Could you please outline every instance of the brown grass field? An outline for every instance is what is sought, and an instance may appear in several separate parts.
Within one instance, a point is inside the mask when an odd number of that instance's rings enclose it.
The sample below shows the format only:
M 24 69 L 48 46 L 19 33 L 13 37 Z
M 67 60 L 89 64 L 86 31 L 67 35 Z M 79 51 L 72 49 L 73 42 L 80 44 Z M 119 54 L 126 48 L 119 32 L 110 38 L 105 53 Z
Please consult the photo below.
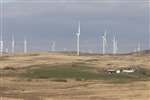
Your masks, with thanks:
M 128 55 L 115 55 L 117 56 L 109 55 L 86 55 L 76 56 L 72 54 L 58 53 L 37 53 L 33 54 L 29 54 L 27 55 L 19 54 L 12 56 L 6 56 L 0 57 L 0 75 L 1 73 L 0 82 L 0 100 L 150 100 L 150 80 L 141 80 L 129 81 L 122 83 L 117 82 L 119 83 L 112 82 L 108 80 L 94 79 L 87 79 L 87 80 L 68 78 L 63 81 L 64 80 L 54 80 L 47 78 L 28 78 L 24 77 L 24 73 L 25 73 L 30 69 L 36 69 L 36 65 L 37 66 L 44 69 L 47 66 L 41 66 L 43 65 L 56 66 L 54 65 L 77 64 L 75 63 L 80 64 L 90 65 L 91 68 L 96 69 L 96 70 L 92 70 L 92 73 L 101 73 L 97 71 L 97 70 L 102 69 L 116 68 L 134 66 L 140 66 L 140 68 L 144 68 L 145 69 L 150 70 L 150 56 L 149 54 L 141 55 L 136 55 L 132 54 Z

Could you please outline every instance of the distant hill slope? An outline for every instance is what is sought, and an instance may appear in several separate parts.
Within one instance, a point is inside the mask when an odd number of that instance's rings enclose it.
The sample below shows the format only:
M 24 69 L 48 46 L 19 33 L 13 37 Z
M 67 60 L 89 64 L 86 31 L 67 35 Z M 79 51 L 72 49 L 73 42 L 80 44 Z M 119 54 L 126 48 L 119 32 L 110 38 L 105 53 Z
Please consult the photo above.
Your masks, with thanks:
M 120 56 L 125 55 L 140 55 L 138 54 L 143 55 L 150 55 L 150 50 L 143 50 L 139 52 L 135 52 L 123 53 L 119 53 L 115 55 L 122 55 Z M 83 56 L 97 56 L 102 55 L 104 54 L 94 53 L 80 52 L 80 55 Z M 63 54 L 72 55 L 76 55 L 76 52 L 74 51 L 64 51 L 66 52 L 62 51 L 58 51 L 60 52 L 52 52 L 54 53 Z M 109 55 L 111 56 L 114 54 L 111 53 L 109 53 L 105 55 Z
M 150 50 L 143 50 L 139 52 L 134 52 L 128 54 L 135 55 L 139 54 L 142 55 L 150 55 Z
M 150 54 L 150 50 L 143 50 L 145 51 L 141 51 L 141 53 L 146 54 Z

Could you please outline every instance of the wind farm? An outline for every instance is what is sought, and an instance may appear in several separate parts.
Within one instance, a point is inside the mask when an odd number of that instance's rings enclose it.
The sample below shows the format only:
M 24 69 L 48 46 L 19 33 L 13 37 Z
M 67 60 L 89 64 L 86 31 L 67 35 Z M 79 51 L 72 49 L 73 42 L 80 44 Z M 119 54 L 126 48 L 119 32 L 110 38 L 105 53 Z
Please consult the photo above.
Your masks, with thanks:
M 1 78 L 0 90 L 1 100 L 10 100 L 12 99 L 17 100 L 56 100 L 54 99 L 61 100 L 84 100 L 82 99 L 91 100 L 94 98 L 98 100 L 102 98 L 105 100 L 111 100 L 114 98 L 120 100 L 123 98 L 126 100 L 148 100 L 149 98 L 150 66 L 150 50 L 141 50 L 141 46 L 139 42 L 137 48 L 136 52 L 122 53 L 118 53 L 118 40 L 115 35 L 108 39 L 108 34 L 105 30 L 104 34 L 101 34 L 101 53 L 85 52 L 80 52 L 80 34 L 82 34 L 80 23 L 80 20 L 78 23 L 78 30 L 76 34 L 76 42 L 72 44 L 76 48 L 75 51 L 60 51 L 56 50 L 55 45 L 55 41 L 52 41 L 50 51 L 40 52 L 32 52 L 28 51 L 28 43 L 26 38 L 22 41 L 23 49 L 22 53 L 17 53 L 15 50 L 16 44 L 14 34 L 12 36 L 10 48 L 11 48 L 11 52 L 4 52 L 3 49 L 5 46 L 3 41 L 3 37 L 1 34 L 1 46 L 0 69 Z M 107 52 L 110 44 L 112 48 L 111 54 Z M 111 39 L 111 45 L 107 40 Z M 130 89 L 132 85 L 132 90 Z M 127 92 L 124 91 L 125 88 Z M 135 95 L 140 95 L 138 97 Z
M 29 1 L 21 0 L 5 0 L 7 1 L 0 0 L 0 7 L 0 100 L 150 100 L 150 56 L 148 22 L 148 8 L 147 1 L 125 1 L 119 0 L 116 2 L 115 0 L 103 1 L 94 0 L 90 1 L 78 0 L 72 0 L 68 1 L 64 0 L 59 1 L 55 0 L 51 1 L 51 0 L 38 1 L 34 0 Z

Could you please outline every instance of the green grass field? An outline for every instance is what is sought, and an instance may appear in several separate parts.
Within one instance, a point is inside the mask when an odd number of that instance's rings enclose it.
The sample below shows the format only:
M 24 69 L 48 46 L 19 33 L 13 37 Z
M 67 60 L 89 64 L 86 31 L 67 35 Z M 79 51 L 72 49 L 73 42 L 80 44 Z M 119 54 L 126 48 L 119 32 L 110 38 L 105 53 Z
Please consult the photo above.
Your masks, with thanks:
M 74 79 L 79 81 L 84 80 L 101 80 L 109 82 L 123 83 L 133 81 L 139 81 L 143 80 L 145 81 L 150 80 L 150 71 L 145 69 L 139 68 L 140 69 L 133 73 L 129 73 L 113 74 L 109 74 L 103 71 L 102 69 L 94 68 L 91 67 L 83 64 L 68 64 L 64 65 L 58 65 L 54 66 L 48 65 L 41 65 L 35 66 L 38 68 L 34 68 L 32 65 L 33 69 L 29 69 L 25 74 L 25 78 L 26 77 L 30 79 L 44 79 L 59 80 L 61 81 L 69 79 Z

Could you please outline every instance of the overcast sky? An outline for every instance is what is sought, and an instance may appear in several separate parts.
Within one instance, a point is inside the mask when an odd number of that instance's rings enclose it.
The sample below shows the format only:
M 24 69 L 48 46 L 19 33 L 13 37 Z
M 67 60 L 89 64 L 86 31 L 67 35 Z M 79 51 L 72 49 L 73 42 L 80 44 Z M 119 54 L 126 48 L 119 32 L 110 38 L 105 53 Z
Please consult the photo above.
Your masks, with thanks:
M 0 16 L 3 17 L 3 34 L 5 42 L 5 48 L 9 48 L 11 44 L 11 37 L 13 33 L 15 35 L 16 45 L 16 51 L 22 51 L 23 47 L 23 40 L 25 36 L 27 38 L 28 42 L 29 51 L 46 51 L 50 50 L 51 42 L 54 41 L 56 42 L 56 50 L 62 50 L 65 48 L 68 50 L 75 50 L 76 42 L 76 36 L 72 33 L 77 31 L 77 24 L 79 20 L 81 23 L 81 50 L 86 51 L 101 52 L 102 48 L 102 39 L 101 37 L 105 30 L 108 34 L 108 44 L 109 42 L 108 52 L 112 52 L 112 36 L 116 33 L 119 44 L 119 52 L 126 52 L 133 51 L 136 47 L 140 41 L 142 49 L 148 49 L 149 37 L 149 9 L 148 0 L 1 0 L 2 7 L 1 12 L 4 12 Z

